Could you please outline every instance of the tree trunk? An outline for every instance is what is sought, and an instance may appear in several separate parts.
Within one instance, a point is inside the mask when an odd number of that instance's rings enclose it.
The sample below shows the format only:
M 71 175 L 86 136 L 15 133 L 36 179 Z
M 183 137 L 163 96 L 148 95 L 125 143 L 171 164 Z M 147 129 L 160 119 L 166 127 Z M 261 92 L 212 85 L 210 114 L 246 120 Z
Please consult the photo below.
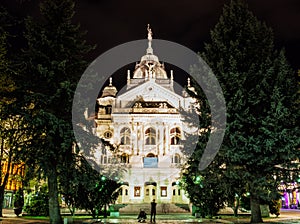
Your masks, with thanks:
M 3 217 L 2 209 L 3 209 L 4 198 L 4 194 L 5 190 L 4 187 L 1 186 L 0 189 L 0 217 Z
M 236 199 L 234 205 L 234 210 L 233 208 L 234 212 L 234 216 L 237 217 L 238 215 L 238 210 L 240 203 L 240 197 L 236 197 Z
M 263 222 L 261 214 L 260 205 L 258 197 L 255 195 L 251 194 L 250 198 L 251 212 L 251 223 L 261 223 Z
M 107 205 L 105 203 L 104 208 L 104 218 L 107 218 Z
M 53 224 L 61 224 L 62 222 L 62 220 L 60 212 L 60 208 L 58 200 L 58 189 L 57 178 L 56 167 L 54 166 L 50 166 L 48 169 L 48 179 L 49 199 L 49 211 L 50 223 Z
M 7 167 L 5 171 L 3 169 L 3 165 L 1 161 L 0 163 L 0 167 L 1 171 L 0 180 L 1 185 L 0 188 L 0 217 L 3 217 L 2 208 L 3 210 L 4 197 L 5 191 L 5 187 L 8 181 L 9 173 L 10 175 L 10 170 L 13 170 L 13 167 L 11 163 L 12 159 L 12 153 L 13 152 L 9 151 L 7 162 Z M 1 146 L 1 156 L 0 158 L 3 158 L 4 147 L 4 143 L 2 141 Z M 2 175 L 5 174 L 4 176 Z M 2 183 L 1 181 L 2 178 Z

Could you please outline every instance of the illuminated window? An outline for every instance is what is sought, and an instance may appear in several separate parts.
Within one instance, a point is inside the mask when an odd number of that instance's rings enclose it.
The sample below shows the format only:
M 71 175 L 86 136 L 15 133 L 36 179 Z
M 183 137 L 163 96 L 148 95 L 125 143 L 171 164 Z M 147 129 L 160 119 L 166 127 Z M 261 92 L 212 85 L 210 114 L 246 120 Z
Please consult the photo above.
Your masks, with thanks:
M 172 163 L 179 164 L 181 163 L 181 159 L 179 154 L 176 153 L 172 158 Z
M 134 186 L 134 196 L 136 197 L 140 197 L 140 187 L 136 186 L 135 188 Z
M 131 133 L 130 129 L 126 127 L 125 127 L 121 129 L 120 133 L 121 141 L 121 145 L 130 145 L 131 141 L 130 142 Z
M 181 132 L 179 128 L 177 126 L 176 128 L 172 128 L 170 131 L 171 143 L 171 145 L 178 145 L 180 142 L 181 136 Z
M 123 163 L 129 163 L 129 158 L 128 154 L 124 153 L 123 153 L 120 158 L 122 164 Z
M 155 129 L 151 128 L 148 128 L 145 132 L 145 144 L 148 145 L 155 145 L 156 143 L 156 133 Z
M 161 197 L 167 197 L 167 187 L 161 187 Z

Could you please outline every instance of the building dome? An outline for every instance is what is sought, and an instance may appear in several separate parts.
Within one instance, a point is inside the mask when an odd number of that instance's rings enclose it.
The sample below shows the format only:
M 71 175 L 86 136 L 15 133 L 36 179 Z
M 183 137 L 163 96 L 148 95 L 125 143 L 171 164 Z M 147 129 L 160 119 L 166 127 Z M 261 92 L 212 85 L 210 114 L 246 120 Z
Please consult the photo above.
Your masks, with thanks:
M 167 74 L 164 68 L 164 65 L 160 63 L 158 58 L 157 56 L 153 54 L 152 43 L 152 32 L 148 25 L 148 47 L 146 51 L 146 55 L 142 56 L 141 59 L 140 63 L 136 65 L 135 70 L 133 74 L 133 78 L 136 79 L 143 79 L 141 78 L 150 79 L 168 79 Z
M 133 78 L 136 79 L 148 78 L 163 79 L 168 79 L 167 74 L 167 73 L 164 68 L 164 67 L 165 66 L 158 61 L 148 60 L 144 60 L 137 64 L 135 70 L 133 74 Z
M 110 81 L 109 86 L 107 86 L 103 89 L 102 94 L 101 98 L 102 97 L 109 97 L 107 96 L 115 97 L 117 92 L 117 91 L 116 87 L 112 85 L 112 78 L 110 78 Z
M 147 54 L 141 57 L 141 62 L 144 61 L 159 62 L 158 57 L 156 55 L 152 54 Z

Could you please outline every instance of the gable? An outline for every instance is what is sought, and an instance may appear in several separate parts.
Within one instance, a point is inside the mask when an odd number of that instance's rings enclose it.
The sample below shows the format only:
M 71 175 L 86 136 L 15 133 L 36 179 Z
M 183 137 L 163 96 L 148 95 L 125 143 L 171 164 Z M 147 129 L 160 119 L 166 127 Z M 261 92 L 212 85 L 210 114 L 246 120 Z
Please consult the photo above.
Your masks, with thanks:
M 136 102 L 138 98 L 142 98 L 145 101 L 149 102 L 153 101 L 158 102 L 166 102 L 170 105 L 175 108 L 179 108 L 184 99 L 184 98 L 176 93 L 169 90 L 161 86 L 153 81 L 149 81 L 147 82 L 146 82 L 141 85 L 129 90 L 121 95 L 117 96 L 116 103 L 116 107 L 126 107 L 126 105 L 128 105 L 132 102 Z

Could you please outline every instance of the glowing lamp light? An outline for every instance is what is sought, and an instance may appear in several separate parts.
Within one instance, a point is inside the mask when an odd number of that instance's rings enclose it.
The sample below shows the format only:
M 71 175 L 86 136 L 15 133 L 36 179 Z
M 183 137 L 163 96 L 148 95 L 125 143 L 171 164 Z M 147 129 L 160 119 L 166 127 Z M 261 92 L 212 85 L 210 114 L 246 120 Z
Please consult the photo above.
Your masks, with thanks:
M 199 184 L 201 181 L 201 177 L 199 176 L 197 176 L 195 182 L 197 184 Z

